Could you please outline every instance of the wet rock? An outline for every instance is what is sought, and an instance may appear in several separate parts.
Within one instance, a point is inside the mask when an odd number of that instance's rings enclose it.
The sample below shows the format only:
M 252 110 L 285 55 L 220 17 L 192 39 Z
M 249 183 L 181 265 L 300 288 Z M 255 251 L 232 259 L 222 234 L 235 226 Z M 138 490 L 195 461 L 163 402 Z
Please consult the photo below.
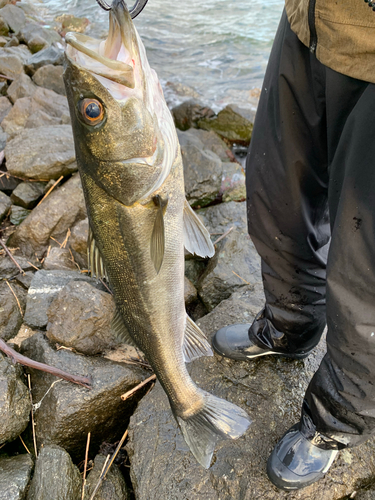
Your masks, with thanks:
M 219 156 L 222 162 L 234 161 L 234 155 L 223 140 L 215 132 L 192 128 L 189 131 L 189 133 L 199 138 L 203 144 L 205 149 L 212 151 Z
M 193 207 L 203 207 L 215 200 L 219 193 L 221 184 L 222 166 L 221 160 L 216 154 L 209 150 L 205 150 L 202 142 L 196 137 L 188 132 L 183 132 L 179 131 L 178 136 L 180 144 L 184 170 L 185 190 L 187 199 Z
M 33 359 L 52 365 L 74 374 L 91 377 L 92 383 L 92 390 L 65 381 L 57 382 L 52 388 L 51 384 L 56 381 L 56 377 L 40 372 L 32 371 L 33 400 L 39 402 L 45 396 L 39 408 L 35 413 L 37 442 L 41 446 L 53 443 L 62 446 L 71 454 L 73 459 L 83 460 L 87 434 L 91 432 L 90 451 L 95 454 L 103 441 L 114 442 L 122 436 L 127 426 L 128 419 L 139 399 L 142 395 L 142 391 L 132 398 L 122 401 L 120 395 L 134 387 L 149 376 L 149 372 L 133 365 L 121 364 L 100 358 L 78 355 L 66 350 L 55 351 L 41 332 L 22 342 L 22 352 Z
M 63 50 L 53 45 L 50 46 L 34 54 L 30 57 L 25 65 L 26 72 L 31 75 L 33 75 L 37 69 L 43 66 L 51 64 L 52 65 L 62 65 L 64 52 Z
M 9 27 L 14 33 L 18 34 L 24 25 L 26 21 L 26 17 L 22 9 L 19 8 L 11 4 L 9 4 L 0 9 L 0 17 L 6 22 Z
M 63 73 L 63 67 L 61 66 L 47 65 L 40 68 L 35 72 L 33 76 L 33 80 L 36 85 L 52 90 L 57 93 L 61 95 L 66 95 L 66 93 L 62 75 Z
M 184 280 L 184 295 L 185 305 L 189 305 L 190 304 L 195 300 L 197 299 L 197 291 L 195 287 L 187 277 L 185 275 Z
M 71 231 L 71 235 L 69 241 L 69 246 L 72 252 L 74 258 L 80 268 L 87 269 L 88 264 L 87 261 L 87 249 L 88 231 L 89 227 L 88 218 L 80 221 L 73 227 Z
M 11 199 L 14 204 L 20 206 L 24 208 L 30 209 L 34 208 L 44 193 L 45 183 L 35 182 L 21 182 L 14 190 L 11 195 Z
M 207 130 L 212 130 L 221 136 L 232 142 L 240 142 L 245 144 L 249 144 L 251 137 L 253 125 L 251 121 L 249 121 L 239 109 L 234 106 L 229 105 L 219 112 L 217 116 L 213 117 L 200 119 L 198 122 L 198 127 Z
M 12 104 L 10 102 L 7 97 L 0 97 L 0 124 L 2 121 L 7 115 L 12 108 Z
M 38 52 L 48 45 L 50 45 L 54 42 L 60 42 L 61 38 L 57 32 L 51 29 L 47 29 L 42 26 L 38 23 L 34 21 L 30 21 L 20 30 L 20 40 L 27 44 L 32 53 Z
M 16 205 L 12 205 L 10 210 L 10 214 L 9 219 L 12 224 L 17 226 L 21 224 L 27 217 L 31 212 L 31 210 L 26 209 L 22 207 Z
M 174 118 L 175 124 L 178 129 L 185 131 L 193 127 L 197 127 L 198 122 L 203 119 L 208 119 L 216 116 L 212 109 L 193 99 L 185 102 L 177 106 L 172 109 L 172 114 Z
M 222 164 L 223 173 L 222 174 L 222 181 L 220 191 L 222 198 L 222 202 L 239 201 L 246 201 L 246 192 L 245 175 L 243 170 L 240 164 L 236 163 L 229 163 L 227 162 Z
M 14 54 L 10 54 L 5 52 L 6 48 L 2 48 L 0 55 L 0 74 L 4 75 L 10 79 L 16 79 L 19 75 L 23 73 L 23 64 L 22 60 L 18 56 Z
M 77 270 L 77 268 L 73 261 L 70 251 L 66 248 L 52 247 L 46 257 L 43 263 L 43 268 L 47 270 Z
M 76 17 L 73 15 L 67 14 L 63 14 L 65 15 L 60 16 L 55 19 L 56 21 L 61 23 L 61 28 L 59 32 L 61 36 L 65 36 L 67 32 L 74 31 L 72 32 L 84 33 L 86 29 L 90 22 L 87 18 L 83 17 Z
M 16 230 L 11 236 L 8 244 L 14 248 L 18 247 L 25 256 L 32 256 L 37 255 L 41 258 L 52 242 L 51 237 L 62 243 L 66 236 L 68 229 L 78 222 L 86 217 L 86 209 L 79 177 L 77 174 L 67 181 L 61 188 L 57 188 L 37 207 L 32 212 L 27 218 Z
M 20 366 L 12 363 L 12 361 L 1 353 L 0 356 L 0 383 L 1 387 L 0 398 L 0 412 L 1 416 L 0 437 L 0 445 L 8 441 L 12 441 L 24 431 L 29 421 L 29 416 L 31 408 L 30 400 L 28 390 L 22 379 L 23 377 L 23 372 Z
M 24 97 L 32 96 L 35 92 L 37 87 L 32 81 L 26 74 L 22 73 L 17 79 L 15 79 L 9 87 L 7 93 L 11 102 L 15 103 L 17 99 Z
M 21 312 L 21 310 L 24 315 L 26 303 L 26 292 L 24 288 L 13 281 L 9 282 L 1 281 L 0 284 L 0 338 L 6 341 L 15 335 L 23 322 L 23 318 Z
M 11 199 L 4 193 L 0 191 L 0 222 L 6 217 L 10 209 L 11 205 Z
M 114 463 L 109 470 L 104 481 L 98 490 L 95 496 L 95 500 L 127 500 L 131 498 L 128 495 L 125 481 L 118 467 Z M 105 456 L 98 454 L 94 460 L 94 466 L 87 478 L 86 494 L 88 499 L 92 494 L 98 481 L 106 460 Z
M 24 500 L 27 486 L 30 480 L 32 470 L 34 465 L 32 457 L 29 453 L 8 458 L 9 457 L 0 457 L 0 500 Z
M 31 482 L 27 497 L 27 500 L 79 500 L 81 489 L 81 477 L 78 469 L 73 463 L 68 453 L 61 447 L 54 445 L 47 445 L 40 450 L 35 466 L 34 476 Z
M 95 286 L 100 283 L 86 275 L 73 271 L 49 270 L 42 270 L 35 273 L 28 292 L 27 299 L 26 310 L 24 318 L 24 322 L 29 326 L 33 328 L 43 328 L 47 326 L 48 320 L 47 312 L 50 305 L 55 298 L 59 293 L 69 282 L 76 281 L 86 281 L 91 283 Z
M 67 101 L 66 97 L 58 94 L 48 89 L 38 87 L 32 97 L 27 97 L 18 99 L 12 109 L 1 123 L 2 127 L 9 135 L 13 135 L 25 128 L 35 128 L 45 126 L 51 127 L 51 126 L 70 123 L 70 119 Z
M 47 314 L 48 318 L 47 337 L 52 341 L 67 347 L 72 347 L 83 354 L 94 355 L 100 353 L 110 346 L 114 341 L 111 330 L 111 322 L 115 313 L 115 304 L 111 294 L 98 290 L 87 282 L 73 282 L 66 285 L 58 294 L 49 307 Z

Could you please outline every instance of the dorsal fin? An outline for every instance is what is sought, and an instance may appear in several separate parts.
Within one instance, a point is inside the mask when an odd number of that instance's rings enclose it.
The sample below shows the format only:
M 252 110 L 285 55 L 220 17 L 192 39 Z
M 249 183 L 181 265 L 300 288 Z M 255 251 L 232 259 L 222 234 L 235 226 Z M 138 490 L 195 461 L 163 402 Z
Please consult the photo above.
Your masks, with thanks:
M 184 227 L 184 245 L 187 251 L 193 254 L 195 254 L 201 257 L 211 257 L 214 255 L 215 251 L 214 247 L 211 241 L 209 233 L 201 221 L 195 213 L 186 199 L 185 199 L 183 219 Z
M 164 215 L 165 209 L 168 203 L 168 199 L 164 200 L 157 194 L 153 199 L 154 204 L 158 207 L 151 238 L 150 247 L 150 252 L 151 258 L 155 268 L 156 272 L 159 273 L 164 258 L 165 246 L 165 238 L 164 219 Z
M 122 317 L 120 312 L 116 309 L 114 316 L 111 323 L 111 329 L 114 336 L 120 341 L 132 346 L 137 347 L 135 343 L 131 337 L 125 325 Z
M 92 276 L 101 279 L 105 279 L 108 281 L 107 273 L 105 268 L 104 263 L 96 244 L 91 228 L 89 226 L 88 240 L 87 249 L 88 267 L 91 272 Z
M 185 334 L 183 346 L 183 350 L 184 360 L 186 363 L 203 356 L 213 356 L 213 353 L 211 349 L 210 345 L 207 340 L 203 333 L 200 329 L 190 317 L 186 314 L 186 321 Z

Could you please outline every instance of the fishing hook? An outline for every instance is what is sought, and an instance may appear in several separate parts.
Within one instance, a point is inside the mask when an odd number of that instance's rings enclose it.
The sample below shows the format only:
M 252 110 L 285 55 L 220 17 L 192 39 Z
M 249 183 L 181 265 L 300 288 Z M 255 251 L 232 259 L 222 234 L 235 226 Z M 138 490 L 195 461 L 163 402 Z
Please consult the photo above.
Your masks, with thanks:
M 139 15 L 146 5 L 148 1 L 149 0 L 137 0 L 133 7 L 129 9 L 129 13 L 132 19 L 133 19 Z M 110 11 L 112 7 L 104 0 L 96 0 L 100 7 L 106 11 Z

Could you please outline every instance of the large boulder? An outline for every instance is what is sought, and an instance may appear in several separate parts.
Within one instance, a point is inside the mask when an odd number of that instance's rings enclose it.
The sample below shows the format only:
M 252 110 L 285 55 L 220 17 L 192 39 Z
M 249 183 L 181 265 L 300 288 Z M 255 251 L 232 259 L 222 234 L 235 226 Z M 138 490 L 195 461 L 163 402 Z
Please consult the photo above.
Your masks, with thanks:
M 222 137 L 227 139 L 231 142 L 239 142 L 248 145 L 250 142 L 253 127 L 253 123 L 249 119 L 240 109 L 232 105 L 228 105 L 215 116 L 213 117 L 203 118 L 198 121 L 198 128 L 214 131 Z
M 19 365 L 15 365 L 11 360 L 0 353 L 0 413 L 1 417 L 0 436 L 0 445 L 8 441 L 14 440 L 24 431 L 28 424 L 31 406 L 28 390 L 23 381 L 23 370 Z
M 34 73 L 33 78 L 34 83 L 39 86 L 45 88 L 52 90 L 57 93 L 61 95 L 66 95 L 66 93 L 62 75 L 64 70 L 62 66 L 56 66 L 49 64 L 41 67 Z
M 20 31 L 19 37 L 21 41 L 25 42 L 28 46 L 32 53 L 37 52 L 50 45 L 54 42 L 60 42 L 61 38 L 58 33 L 54 30 L 45 28 L 35 21 L 29 20 L 26 24 Z
M 232 152 L 224 141 L 220 137 L 218 134 L 211 130 L 212 131 L 201 130 L 203 129 L 190 128 L 189 133 L 199 138 L 203 144 L 205 149 L 212 151 L 219 156 L 222 162 L 234 161 L 235 160 L 234 156 Z
M 11 53 L 5 52 L 6 48 L 2 48 L 0 55 L 0 73 L 5 76 L 12 80 L 16 78 L 23 73 L 23 63 L 21 59 L 16 55 Z
M 33 75 L 37 69 L 43 66 L 51 64 L 54 65 L 63 65 L 64 52 L 62 49 L 54 45 L 51 46 L 39 51 L 31 56 L 27 61 L 25 65 L 26 72 L 30 75 Z
M 27 496 L 27 500 L 79 500 L 81 491 L 81 477 L 78 469 L 73 463 L 68 453 L 61 447 L 54 445 L 46 445 L 40 451 L 36 461 L 34 473 Z
M 172 113 L 175 123 L 176 127 L 180 130 L 185 131 L 193 127 L 197 127 L 198 122 L 203 119 L 209 119 L 215 117 L 215 114 L 213 110 L 194 99 L 190 99 L 177 106 L 172 109 Z
M 41 403 L 35 413 L 37 445 L 56 444 L 63 447 L 71 454 L 73 459 L 81 461 L 84 456 L 87 434 L 91 432 L 90 452 L 95 454 L 103 441 L 114 442 L 122 436 L 127 426 L 129 418 L 144 391 L 139 391 L 132 397 L 123 402 L 120 396 L 137 385 L 149 376 L 149 372 L 133 364 L 117 363 L 101 358 L 84 356 L 62 349 L 57 351 L 53 349 L 48 341 L 42 333 L 37 333 L 22 343 L 22 353 L 36 361 L 43 362 L 77 375 L 89 377 L 93 388 L 88 389 L 66 381 L 60 381 L 51 386 L 57 380 L 54 376 L 38 371 L 32 370 L 33 401 Z
M 4 7 L 0 9 L 0 16 L 7 24 L 13 33 L 18 34 L 26 22 L 26 17 L 22 9 L 19 8 L 11 4 L 9 4 L 4 6 Z
M 0 457 L 0 500 L 24 500 L 28 484 L 30 480 L 32 470 L 34 465 L 32 457 L 29 453 L 11 457 Z
M 56 189 L 37 207 L 32 212 L 21 224 L 11 236 L 8 241 L 9 245 L 14 248 L 18 247 L 25 256 L 32 256 L 36 254 L 41 257 L 52 243 L 56 240 L 61 242 L 65 239 L 68 229 L 78 222 L 86 217 L 86 209 L 79 176 L 75 175 L 70 179 L 61 187 Z
M 26 292 L 23 287 L 13 281 L 10 282 L 0 281 L 0 338 L 7 340 L 13 337 L 18 331 L 23 321 L 23 315 L 25 311 L 26 301 Z
M 37 88 L 30 78 L 30 77 L 23 73 L 21 73 L 11 84 L 7 90 L 7 94 L 11 102 L 15 103 L 17 99 L 24 97 L 28 97 L 32 96 L 35 92 Z

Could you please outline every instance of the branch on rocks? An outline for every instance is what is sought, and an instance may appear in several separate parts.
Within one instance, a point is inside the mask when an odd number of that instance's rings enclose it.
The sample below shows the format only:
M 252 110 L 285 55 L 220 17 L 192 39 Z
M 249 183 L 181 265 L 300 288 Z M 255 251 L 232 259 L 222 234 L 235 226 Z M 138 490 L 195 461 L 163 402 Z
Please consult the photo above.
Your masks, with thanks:
M 134 394 L 134 393 L 140 389 L 148 383 L 157 379 L 155 374 L 146 379 L 135 387 L 129 391 L 122 395 L 121 394 L 121 399 L 124 401 Z
M 46 372 L 76 384 L 81 385 L 91 390 L 90 380 L 88 378 L 70 374 L 64 371 L 52 366 L 32 360 L 29 358 L 20 354 L 10 347 L 0 338 L 0 351 L 4 352 L 7 355 L 15 362 L 31 368 Z
M 1 245 L 8 256 L 20 271 L 24 276 L 25 272 L 12 255 L 10 251 L 5 244 L 1 238 L 0 240 L 0 245 Z

